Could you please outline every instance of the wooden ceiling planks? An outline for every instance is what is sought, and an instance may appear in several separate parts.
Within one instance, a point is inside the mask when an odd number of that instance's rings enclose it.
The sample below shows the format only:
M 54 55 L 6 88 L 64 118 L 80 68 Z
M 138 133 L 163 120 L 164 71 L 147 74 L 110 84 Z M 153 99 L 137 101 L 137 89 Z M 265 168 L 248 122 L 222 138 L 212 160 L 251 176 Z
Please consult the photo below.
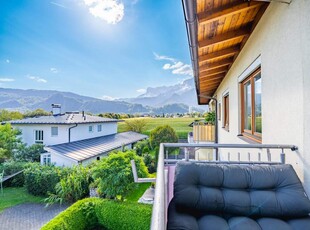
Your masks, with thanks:
M 236 0 L 196 0 L 197 6 L 198 25 L 197 28 L 198 52 L 198 64 L 199 68 L 198 75 L 198 94 L 212 96 L 220 84 L 243 47 L 259 20 L 261 18 L 269 3 L 258 1 Z M 208 100 L 199 97 L 199 104 L 203 104 L 208 103 Z

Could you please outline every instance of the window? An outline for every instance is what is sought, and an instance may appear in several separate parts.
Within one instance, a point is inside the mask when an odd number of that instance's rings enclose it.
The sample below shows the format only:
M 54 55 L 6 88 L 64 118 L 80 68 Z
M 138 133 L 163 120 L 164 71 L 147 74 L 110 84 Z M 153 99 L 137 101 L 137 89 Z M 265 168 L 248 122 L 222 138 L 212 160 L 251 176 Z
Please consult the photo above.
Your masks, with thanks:
M 43 164 L 46 165 L 50 165 L 51 163 L 51 155 L 49 154 L 44 154 L 43 157 Z
M 89 126 L 89 132 L 93 132 L 93 126 Z
M 39 144 L 43 144 L 43 139 L 44 141 L 43 136 L 43 130 L 35 130 L 35 143 Z
M 242 124 L 241 129 L 243 135 L 259 142 L 261 142 L 262 126 L 261 100 L 261 70 L 260 68 L 255 71 L 246 79 L 241 83 L 241 115 L 242 113 L 241 120 Z
M 223 116 L 224 114 L 223 121 L 223 128 L 226 128 L 224 129 L 229 130 L 229 94 L 226 94 L 223 98 Z
M 51 136 L 58 136 L 58 127 L 51 127 Z
M 97 126 L 97 131 L 100 132 L 102 131 L 102 125 L 101 124 Z

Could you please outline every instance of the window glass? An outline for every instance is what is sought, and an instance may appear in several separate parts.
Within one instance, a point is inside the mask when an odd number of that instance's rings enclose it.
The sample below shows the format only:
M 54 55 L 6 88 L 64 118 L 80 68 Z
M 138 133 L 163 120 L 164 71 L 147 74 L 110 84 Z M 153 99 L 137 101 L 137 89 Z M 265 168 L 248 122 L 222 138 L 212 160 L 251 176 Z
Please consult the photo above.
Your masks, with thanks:
M 93 126 L 89 126 L 89 132 L 93 132 Z
M 51 127 L 51 135 L 54 136 L 58 136 L 58 127 Z
M 254 81 L 255 87 L 255 124 L 254 122 L 255 128 L 255 132 L 260 133 L 262 133 L 262 121 L 261 104 L 261 77 L 260 73 L 255 77 Z
M 244 120 L 244 125 L 245 129 L 250 130 L 251 130 L 251 117 L 252 111 L 251 94 L 251 83 L 250 81 L 244 85 L 245 107 L 244 113 L 245 111 Z
M 223 99 L 224 109 L 223 114 L 224 112 L 224 118 L 223 122 L 224 128 L 228 130 L 229 128 L 229 95 L 227 95 L 229 94 L 225 95 Z
M 102 125 L 98 125 L 97 127 L 97 131 L 100 132 L 102 131 Z
M 42 144 L 43 144 L 43 139 L 44 141 L 43 136 L 43 130 L 35 130 L 35 143 Z

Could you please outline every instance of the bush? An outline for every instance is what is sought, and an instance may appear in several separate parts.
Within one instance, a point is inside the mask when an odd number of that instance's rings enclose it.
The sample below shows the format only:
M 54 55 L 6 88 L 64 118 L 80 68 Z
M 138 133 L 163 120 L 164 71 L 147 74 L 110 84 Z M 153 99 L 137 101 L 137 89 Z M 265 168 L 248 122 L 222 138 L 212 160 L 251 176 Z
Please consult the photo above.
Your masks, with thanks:
M 95 198 L 86 198 L 86 199 L 78 201 L 66 210 L 61 213 L 40 229 L 45 230 L 82 230 L 91 229 L 96 226 L 100 226 L 104 229 L 111 230 L 139 230 L 150 229 L 151 213 L 152 206 L 129 202 L 120 202 Z
M 121 202 L 105 200 L 100 204 L 95 206 L 95 212 L 96 212 L 99 225 L 109 230 L 146 230 L 150 229 L 151 216 L 152 206 L 143 204 L 139 204 L 134 202 Z
M 215 114 L 216 116 L 215 111 L 210 111 L 212 112 L 208 112 L 205 117 L 205 121 L 209 123 L 208 124 L 216 125 L 215 124 Z
M 146 153 L 148 153 L 149 152 L 151 147 L 150 148 L 150 144 L 149 140 L 145 139 L 147 140 L 144 140 L 140 141 L 135 144 L 134 148 L 136 151 L 137 155 L 142 156 Z
M 26 162 L 19 162 L 11 161 L 7 161 L 2 164 L 0 164 L 0 172 L 4 171 L 4 175 L 7 176 L 7 175 L 11 175 L 18 172 L 22 170 L 26 167 L 28 163 Z M 4 182 L 4 186 L 9 187 L 20 187 L 24 186 L 24 174 L 22 173 L 18 175 L 17 175 L 10 179 Z
M 40 162 L 40 154 L 45 151 L 44 148 L 45 147 L 41 144 L 36 144 L 29 146 L 24 145 L 26 144 L 21 144 L 18 148 L 14 153 L 13 158 L 15 161 L 19 161 L 36 162 Z
M 100 201 L 95 198 L 89 198 L 87 199 L 81 200 L 77 202 L 64 211 L 62 212 L 49 222 L 42 227 L 41 230 L 84 230 L 93 228 L 97 223 L 98 221 L 94 210 L 94 206 Z
M 69 171 L 55 166 L 41 165 L 37 163 L 34 163 L 29 166 L 31 167 L 26 168 L 24 172 L 25 180 L 25 186 L 27 190 L 30 194 L 37 195 L 45 196 L 49 193 L 47 192 L 54 193 L 55 193 L 55 186 L 60 180 L 61 176 L 64 176 Z
M 134 151 L 128 151 L 124 152 L 111 153 L 107 158 L 100 159 L 92 170 L 92 175 L 94 179 L 98 182 L 98 192 L 110 198 L 117 198 L 118 195 L 122 199 L 130 189 L 132 189 L 134 185 L 134 181 L 130 161 L 135 160 L 137 171 L 139 177 L 146 177 L 148 174 L 147 169 L 143 161 L 143 158 L 136 155 Z
M 145 128 L 147 123 L 145 119 L 133 119 L 129 120 L 126 120 L 125 123 L 125 130 L 128 131 L 132 131 L 136 132 L 141 133 L 143 132 Z
M 175 131 L 172 127 L 168 125 L 163 125 L 165 126 L 159 126 L 150 132 L 150 143 L 152 148 L 154 149 L 157 147 L 159 147 L 160 143 L 177 143 L 178 141 L 178 137 Z
M 63 203 L 64 201 L 67 202 L 71 203 L 81 199 L 84 198 L 89 195 L 89 186 L 91 182 L 91 178 L 90 173 L 88 168 L 81 165 L 77 165 L 70 169 L 69 173 L 62 178 L 61 178 L 60 182 L 56 184 L 55 189 L 56 193 L 55 194 L 49 193 L 49 197 L 45 200 L 48 204 L 52 204 L 58 202 Z

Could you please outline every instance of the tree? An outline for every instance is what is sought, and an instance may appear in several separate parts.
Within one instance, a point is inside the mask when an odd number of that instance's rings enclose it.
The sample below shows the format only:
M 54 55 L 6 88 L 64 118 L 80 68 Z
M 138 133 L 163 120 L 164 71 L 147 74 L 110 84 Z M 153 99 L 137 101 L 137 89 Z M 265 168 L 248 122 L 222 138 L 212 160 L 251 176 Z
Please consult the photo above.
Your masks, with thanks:
M 44 153 L 44 146 L 41 144 L 36 144 L 29 146 L 28 146 L 25 144 L 21 144 L 17 147 L 19 148 L 14 152 L 13 159 L 16 161 L 20 161 L 35 162 L 39 162 L 40 160 L 40 155 L 43 151 Z
M 147 124 L 146 120 L 144 119 L 129 119 L 131 120 L 126 120 L 125 123 L 125 130 L 128 131 L 132 131 L 136 132 L 141 133 L 143 132 Z
M 11 127 L 11 124 L 7 123 L 8 124 L 0 125 L 0 161 L 3 161 L 4 159 L 8 159 L 12 157 L 15 151 L 21 143 L 21 139 L 17 137 L 22 133 L 20 131 Z
M 43 109 L 39 108 L 40 109 L 37 109 L 33 111 L 28 111 L 24 113 L 24 116 L 27 117 L 32 117 L 43 116 L 47 116 L 51 115 L 51 112 L 48 112 Z
M 14 120 L 23 119 L 23 114 L 17 111 L 10 111 L 3 109 L 1 110 L 0 111 L 0 122 L 5 121 Z
M 150 142 L 151 146 L 153 149 L 157 147 L 158 149 L 160 144 L 161 143 L 177 143 L 178 141 L 178 137 L 175 131 L 172 127 L 168 125 L 163 125 L 165 126 L 159 126 L 150 132 Z
M 208 122 L 210 124 L 214 125 L 215 123 L 215 114 L 216 116 L 215 111 L 210 111 L 212 112 L 208 112 L 205 117 L 206 122 Z
M 130 160 L 135 160 L 137 171 L 139 177 L 147 177 L 148 173 L 147 169 L 143 161 L 143 158 L 136 155 L 134 151 L 127 151 L 123 152 L 112 153 L 107 157 L 97 162 L 93 169 L 92 175 L 98 184 L 98 191 L 102 194 L 109 198 L 115 198 L 120 197 L 122 200 L 127 193 L 127 192 L 131 190 L 135 184 L 134 183 L 133 175 L 132 173 Z

